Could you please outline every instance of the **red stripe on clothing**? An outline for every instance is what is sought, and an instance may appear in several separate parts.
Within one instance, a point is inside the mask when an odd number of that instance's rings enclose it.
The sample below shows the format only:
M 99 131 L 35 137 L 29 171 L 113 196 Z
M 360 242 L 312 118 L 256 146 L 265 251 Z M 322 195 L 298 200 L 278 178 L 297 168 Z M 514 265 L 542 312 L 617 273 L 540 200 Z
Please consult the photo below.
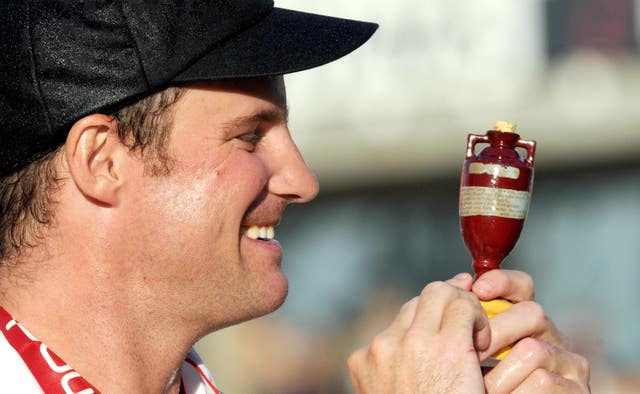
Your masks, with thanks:
M 221 394 L 219 390 L 217 388 L 204 372 L 199 365 L 199 364 L 187 357 L 185 360 L 187 362 L 194 367 L 209 387 L 216 394 Z
M 83 378 L 45 345 L 34 337 L 16 321 L 12 318 L 13 317 L 0 306 L 0 329 L 8 342 L 20 356 L 38 383 L 46 394 L 100 394 L 98 390 Z

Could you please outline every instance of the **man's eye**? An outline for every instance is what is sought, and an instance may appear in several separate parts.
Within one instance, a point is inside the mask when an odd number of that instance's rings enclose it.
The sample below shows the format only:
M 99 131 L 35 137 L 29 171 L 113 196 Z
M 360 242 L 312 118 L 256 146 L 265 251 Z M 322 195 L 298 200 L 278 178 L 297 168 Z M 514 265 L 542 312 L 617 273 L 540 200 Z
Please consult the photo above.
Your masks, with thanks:
M 251 145 L 255 145 L 261 140 L 262 136 L 260 133 L 256 132 L 251 132 L 253 133 L 246 133 L 237 137 L 241 140 L 253 144 Z

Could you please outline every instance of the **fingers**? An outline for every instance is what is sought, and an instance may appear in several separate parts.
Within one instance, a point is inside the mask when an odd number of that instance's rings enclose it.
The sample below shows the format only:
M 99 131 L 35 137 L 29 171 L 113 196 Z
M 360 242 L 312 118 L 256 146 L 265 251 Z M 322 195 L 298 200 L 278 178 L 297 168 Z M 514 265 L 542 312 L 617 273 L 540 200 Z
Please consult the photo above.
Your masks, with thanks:
M 542 369 L 538 369 L 528 376 L 526 380 L 511 392 L 517 394 L 526 394 L 535 392 L 540 393 L 563 394 L 571 394 L 590 393 L 588 386 L 581 385 L 574 381 L 562 377 Z
M 445 282 L 451 285 L 459 288 L 466 291 L 471 291 L 471 286 L 473 282 L 473 277 L 468 273 L 460 273 Z
M 517 392 L 529 389 L 535 392 L 572 392 L 577 393 L 588 392 L 589 364 L 585 358 L 556 346 L 531 338 L 525 338 L 516 344 L 507 357 L 488 373 L 484 376 L 485 386 L 489 394 L 496 394 Z
M 419 297 L 415 297 L 403 305 L 388 329 L 390 331 L 400 335 L 410 326 L 414 318 L 417 307 L 418 307 Z
M 497 350 L 527 336 L 532 336 L 557 346 L 571 350 L 572 346 L 570 341 L 560 332 L 546 315 L 540 305 L 534 302 L 534 285 L 531 277 L 524 272 L 509 270 L 492 270 L 481 276 L 473 285 L 472 290 L 481 300 L 497 298 L 504 298 L 516 303 L 512 308 L 495 316 L 491 320 L 491 328 L 492 336 L 491 345 L 488 352 Z M 485 353 L 480 356 L 485 357 Z
M 448 304 L 460 297 L 466 297 L 471 300 L 476 297 L 470 292 L 461 290 L 469 290 L 471 285 L 472 279 L 469 274 L 460 274 L 446 282 L 437 281 L 429 283 L 423 290 L 419 298 L 415 316 L 411 324 L 415 327 L 430 333 L 436 333 L 440 331 L 441 327 L 441 319 Z
M 471 339 L 468 344 L 470 348 L 469 351 L 484 350 L 489 346 L 491 339 L 491 334 L 487 317 L 480 305 L 477 297 L 470 292 L 473 281 L 473 277 L 467 273 L 461 273 L 446 281 L 447 285 L 453 286 L 456 291 L 452 293 L 444 311 L 442 313 L 442 321 L 440 326 L 440 330 L 447 333 L 455 338 L 459 337 L 461 341 L 467 341 Z
M 469 292 L 473 279 L 469 273 L 462 273 L 445 282 L 431 282 L 423 290 L 420 296 L 416 297 L 404 304 L 392 323 L 387 330 L 389 334 L 402 335 L 410 326 L 422 330 L 426 333 L 438 333 L 444 327 L 450 325 L 443 321 L 446 315 L 447 320 L 459 325 L 456 329 L 470 333 L 475 333 L 475 339 L 480 349 L 485 349 L 489 344 L 491 337 L 487 319 L 479 305 L 477 298 Z M 466 299 L 466 302 L 454 302 L 460 298 Z
M 470 292 L 472 280 L 470 274 L 463 274 L 444 282 L 434 282 L 427 285 L 419 296 L 406 303 L 400 310 L 391 325 L 373 338 L 370 344 L 354 352 L 348 359 L 349 373 L 356 392 L 361 393 L 381 392 L 410 393 L 417 392 L 451 392 L 452 387 L 460 388 L 460 392 L 483 392 L 483 382 L 476 347 L 486 348 L 490 340 L 489 324 L 476 296 Z
M 572 345 L 557 329 L 548 317 L 541 306 L 534 301 L 534 285 L 530 276 L 520 271 L 494 270 L 486 273 L 473 284 L 472 291 L 482 300 L 489 300 L 497 298 L 503 298 L 515 303 L 511 308 L 494 316 L 491 320 L 491 345 L 479 354 L 481 361 L 505 346 L 516 343 L 506 358 L 484 376 L 486 391 L 491 394 L 536 392 L 553 393 L 588 393 L 589 365 L 585 358 L 570 351 Z
M 560 333 L 548 317 L 542 307 L 538 303 L 531 301 L 525 301 L 513 305 L 510 309 L 494 316 L 491 320 L 491 343 L 487 350 L 480 353 L 481 361 L 490 355 L 506 346 L 514 343 L 523 338 L 532 337 L 566 349 L 571 350 L 571 344 L 565 336 Z
M 482 300 L 488 300 L 500 297 L 515 302 L 534 300 L 534 286 L 532 278 L 527 274 L 521 271 L 509 270 L 504 270 L 500 269 L 487 272 L 477 279 L 472 288 L 473 292 Z
M 476 297 L 470 297 L 471 293 L 462 293 L 460 297 L 454 300 L 448 304 L 443 314 L 441 326 L 441 331 L 451 337 L 451 340 L 459 343 L 459 345 L 468 347 L 467 351 L 472 352 L 485 349 L 490 345 L 491 335 L 488 318 L 481 307 Z
M 447 302 L 458 295 L 454 288 L 446 289 L 451 286 L 466 290 L 470 290 L 473 279 L 471 275 L 467 273 L 462 273 L 450 279 L 446 282 L 434 282 L 427 285 L 423 290 L 421 296 L 415 297 L 404 304 L 390 326 L 388 330 L 397 331 L 403 331 L 407 329 L 413 321 L 421 299 L 423 300 L 422 305 L 423 308 L 433 301 L 434 304 L 430 306 L 428 313 L 434 316 L 440 316 Z M 439 329 L 440 324 L 430 327 L 431 331 Z M 448 292 L 449 296 L 442 299 L 442 291 Z
M 411 324 L 411 328 L 431 333 L 444 333 L 452 338 L 452 342 L 457 342 L 461 346 L 468 346 L 470 351 L 474 352 L 478 349 L 486 349 L 489 345 L 491 337 L 487 316 L 482 309 L 476 296 L 469 291 L 473 280 L 470 274 L 462 273 L 445 282 L 432 282 L 425 287 L 419 299 L 414 318 Z
M 366 351 L 364 348 L 361 348 L 352 353 L 347 360 L 348 372 L 355 392 L 358 393 L 364 392 L 364 389 L 362 381 L 367 377 L 368 373 L 361 367 L 364 363 L 363 364 L 364 355 Z

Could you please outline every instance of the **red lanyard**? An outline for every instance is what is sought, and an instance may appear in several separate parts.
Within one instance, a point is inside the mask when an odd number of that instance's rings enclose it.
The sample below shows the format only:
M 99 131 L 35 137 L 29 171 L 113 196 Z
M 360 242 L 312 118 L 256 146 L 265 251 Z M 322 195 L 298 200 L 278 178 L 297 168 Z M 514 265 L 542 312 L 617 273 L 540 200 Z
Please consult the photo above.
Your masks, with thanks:
M 26 365 L 42 388 L 45 394 L 99 394 L 99 391 L 82 377 L 44 344 L 32 336 L 28 331 L 12 318 L 10 314 L 0 307 L 0 329 L 9 343 L 21 357 Z

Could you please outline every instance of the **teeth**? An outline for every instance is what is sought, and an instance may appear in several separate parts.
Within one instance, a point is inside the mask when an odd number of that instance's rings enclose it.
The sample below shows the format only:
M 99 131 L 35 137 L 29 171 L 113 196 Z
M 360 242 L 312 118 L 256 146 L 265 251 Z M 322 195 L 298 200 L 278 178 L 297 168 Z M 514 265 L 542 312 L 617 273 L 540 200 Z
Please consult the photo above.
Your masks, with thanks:
M 275 236 L 275 231 L 273 226 L 261 226 L 253 225 L 245 230 L 245 235 L 252 239 L 273 240 Z
M 251 226 L 246 230 L 245 234 L 246 236 L 252 239 L 257 239 L 259 236 L 259 230 L 258 226 Z

